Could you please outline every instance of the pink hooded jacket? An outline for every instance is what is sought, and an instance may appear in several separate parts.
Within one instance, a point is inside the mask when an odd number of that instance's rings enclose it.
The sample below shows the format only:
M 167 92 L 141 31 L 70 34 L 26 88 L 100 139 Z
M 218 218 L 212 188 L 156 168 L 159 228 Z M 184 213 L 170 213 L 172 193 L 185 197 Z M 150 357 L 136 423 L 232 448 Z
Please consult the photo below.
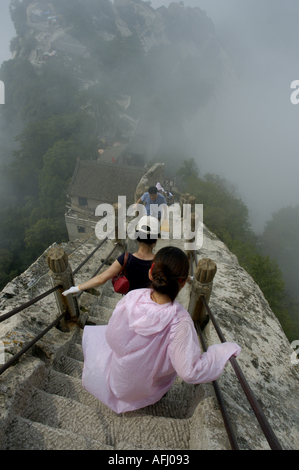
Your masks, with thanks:
M 209 346 L 207 353 L 201 354 L 197 334 L 189 313 L 176 301 L 162 305 L 153 302 L 150 297 L 151 289 L 139 289 L 130 292 L 118 303 L 107 326 L 88 326 L 84 328 L 83 341 L 84 365 L 82 383 L 85 389 L 117 413 L 135 410 L 157 402 L 170 388 L 178 375 L 187 383 L 195 384 L 210 382 L 216 379 L 222 372 L 226 363 L 232 355 L 237 356 L 242 349 L 235 343 L 226 343 Z

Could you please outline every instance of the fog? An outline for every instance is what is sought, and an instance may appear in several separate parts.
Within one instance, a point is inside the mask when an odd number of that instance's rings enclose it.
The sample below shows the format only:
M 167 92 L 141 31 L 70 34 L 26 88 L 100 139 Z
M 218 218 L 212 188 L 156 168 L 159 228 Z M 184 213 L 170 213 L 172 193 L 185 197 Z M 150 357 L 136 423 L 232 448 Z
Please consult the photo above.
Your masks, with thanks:
M 1 0 L 0 7 L 0 65 L 4 61 L 11 59 L 10 44 L 10 40 L 16 35 L 13 23 L 11 21 L 9 12 L 9 8 L 10 0 Z
M 184 6 L 197 6 L 204 10 L 214 23 L 218 39 L 232 61 L 232 69 L 236 72 L 236 77 L 232 74 L 226 84 L 219 87 L 209 105 L 199 113 L 197 118 L 186 125 L 186 132 L 191 143 L 191 154 L 198 163 L 201 173 L 214 172 L 224 177 L 237 186 L 239 194 L 250 210 L 252 226 L 255 230 L 262 231 L 265 221 L 271 220 L 271 214 L 282 207 L 299 203 L 299 187 L 298 183 L 299 165 L 298 153 L 299 145 L 298 123 L 299 119 L 299 105 L 293 105 L 290 100 L 292 81 L 299 79 L 299 27 L 299 4 L 296 0 L 198 0 L 184 0 Z M 170 1 L 152 0 L 152 6 L 156 8 L 162 5 L 168 6 Z
M 237 186 L 240 196 L 250 210 L 252 226 L 255 230 L 262 231 L 266 220 L 271 220 L 271 213 L 287 205 L 295 205 L 299 203 L 298 175 L 299 165 L 298 161 L 299 135 L 298 129 L 299 105 L 293 105 L 290 100 L 292 91 L 290 87 L 292 81 L 299 80 L 299 55 L 296 50 L 299 46 L 299 0 L 205 0 L 185 0 L 183 5 L 203 8 L 215 25 L 218 39 L 228 57 L 229 79 L 219 85 L 212 99 L 207 106 L 201 109 L 197 116 L 187 123 L 185 129 L 190 144 L 189 153 L 198 163 L 201 174 L 212 172 L 224 177 Z M 0 11 L 0 64 L 11 57 L 9 46 L 10 41 L 16 34 L 9 15 L 9 0 L 1 0 Z M 169 6 L 170 0 L 151 0 L 154 9 L 162 5 Z

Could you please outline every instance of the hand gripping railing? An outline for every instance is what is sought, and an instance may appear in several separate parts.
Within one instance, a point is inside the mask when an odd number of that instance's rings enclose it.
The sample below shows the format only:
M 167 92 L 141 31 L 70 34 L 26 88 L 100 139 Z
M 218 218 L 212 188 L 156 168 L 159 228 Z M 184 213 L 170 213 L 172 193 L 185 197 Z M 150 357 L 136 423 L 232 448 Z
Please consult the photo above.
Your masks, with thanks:
M 255 396 L 242 372 L 237 362 L 236 358 L 233 355 L 229 360 L 233 368 L 247 398 L 259 423 L 264 434 L 272 450 L 283 450 L 269 423 L 260 406 Z M 222 343 L 227 342 L 215 318 L 208 305 L 204 296 L 201 297 L 201 298 L 208 314 L 219 337 Z
M 17 353 L 6 363 L 0 368 L 0 375 L 2 374 L 33 346 L 49 331 L 57 325 L 65 316 L 67 312 L 65 311 L 56 319 L 45 329 L 30 342 L 26 345 Z M 53 293 L 62 288 L 62 285 L 58 285 L 38 296 L 5 314 L 0 317 L 0 323 L 4 321 L 38 302 L 39 301 Z M 106 237 L 79 266 L 75 269 L 73 274 L 76 274 L 86 263 L 99 249 L 108 239 L 108 237 Z M 118 247 L 120 245 L 116 245 L 108 256 L 98 269 L 96 273 L 100 271 L 110 257 Z

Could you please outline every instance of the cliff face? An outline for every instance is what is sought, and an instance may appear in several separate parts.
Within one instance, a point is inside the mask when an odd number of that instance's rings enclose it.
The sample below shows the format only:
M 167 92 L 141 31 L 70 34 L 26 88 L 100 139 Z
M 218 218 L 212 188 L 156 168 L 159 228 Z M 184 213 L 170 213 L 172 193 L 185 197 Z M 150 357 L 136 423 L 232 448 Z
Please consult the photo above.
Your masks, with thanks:
M 12 57 L 29 59 L 37 73 L 42 72 L 44 64 L 49 62 L 52 70 L 58 62 L 59 74 L 64 74 L 64 66 L 69 70 L 71 65 L 73 75 L 80 81 L 80 92 L 94 85 L 102 87 L 104 94 L 113 98 L 115 105 L 122 95 L 130 95 L 130 105 L 126 111 L 128 115 L 146 122 L 145 128 L 153 134 L 157 128 L 160 135 L 157 139 L 161 143 L 158 153 L 174 160 L 175 164 L 179 165 L 182 155 L 186 155 L 189 143 L 185 135 L 184 123 L 195 115 L 199 109 L 209 103 L 218 88 L 222 92 L 224 80 L 229 76 L 230 81 L 233 72 L 226 54 L 218 42 L 213 23 L 200 8 L 184 7 L 182 3 L 171 3 L 168 7 L 152 8 L 149 3 L 138 0 L 116 0 L 113 4 L 108 0 L 90 0 L 86 1 L 56 0 L 49 2 L 31 2 L 27 0 L 22 5 L 27 7 L 21 11 L 20 4 L 15 4 L 13 17 L 19 37 L 13 41 L 14 52 Z
M 46 32 L 48 46 L 61 35 L 72 30 L 74 36 L 78 36 L 78 31 L 72 26 L 78 26 L 80 17 L 82 21 L 89 21 L 89 27 L 94 34 L 98 33 L 107 41 L 112 40 L 118 32 L 123 37 L 137 35 L 140 39 L 145 52 L 162 45 L 176 45 L 183 55 L 200 55 L 205 45 L 215 42 L 215 30 L 212 22 L 200 8 L 183 7 L 183 3 L 171 3 L 168 8 L 164 7 L 155 9 L 150 6 L 150 2 L 145 2 L 138 0 L 115 0 L 113 4 L 108 0 L 90 0 L 73 4 L 67 0 L 60 2 L 54 1 L 46 3 L 27 2 L 26 15 L 26 23 L 31 32 Z
M 206 231 L 203 248 L 200 252 L 200 257 L 209 257 L 215 261 L 218 269 L 214 281 L 212 295 L 210 301 L 210 306 L 216 317 L 227 341 L 236 341 L 242 348 L 242 352 L 237 361 L 261 405 L 263 410 L 282 445 L 286 449 L 298 449 L 299 443 L 298 421 L 299 417 L 298 394 L 298 368 L 293 365 L 291 361 L 292 349 L 277 319 L 271 310 L 260 289 L 247 272 L 239 265 L 236 257 L 210 232 Z M 256 420 L 231 367 L 227 366 L 225 372 L 219 379 L 219 383 L 230 413 L 236 432 L 244 448 L 252 448 L 259 449 L 268 448 Z M 207 337 L 210 344 L 220 342 L 213 327 L 208 325 Z
M 236 342 L 243 348 L 238 362 L 249 384 L 256 396 L 271 426 L 284 449 L 299 449 L 298 421 L 299 417 L 298 390 L 299 375 L 297 369 L 291 362 L 292 349 L 279 324 L 259 288 L 239 264 L 236 257 L 204 226 L 204 241 L 202 249 L 198 253 L 198 259 L 209 257 L 216 262 L 218 269 L 214 281 L 210 305 L 227 340 Z M 201 385 L 197 388 L 177 384 L 171 392 L 169 400 L 131 416 L 131 439 L 137 438 L 140 423 L 147 416 L 153 414 L 153 420 L 174 418 L 172 426 L 183 426 L 185 447 L 192 449 L 226 449 L 230 448 L 211 384 Z M 228 364 L 218 381 L 241 449 L 269 449 L 268 445 L 230 364 Z M 8 356 L 20 348 L 19 342 L 25 342 L 54 319 L 57 311 L 54 299 L 49 297 L 0 326 L 0 339 L 5 341 Z M 45 254 L 23 274 L 10 283 L 1 293 L 1 314 L 27 300 L 30 294 L 28 284 L 45 270 Z M 16 389 L 22 388 L 22 374 L 27 377 L 30 371 L 30 359 L 37 360 L 29 354 L 18 366 L 7 371 L 0 381 L 2 412 L 2 433 L 5 439 L 5 423 L 9 423 L 9 410 L 13 409 L 13 395 Z M 55 330 L 39 342 L 33 353 L 49 366 L 55 364 L 72 339 L 73 332 L 67 333 Z M 80 301 L 81 308 L 93 316 L 96 312 L 102 316 L 100 323 L 109 320 L 111 302 L 104 288 L 99 289 L 100 297 L 84 294 Z M 74 270 L 93 248 L 96 240 L 91 240 L 81 246 L 71 243 L 62 246 L 70 254 L 69 261 Z M 76 282 L 80 283 L 89 278 L 114 245 L 110 241 L 76 276 Z M 208 323 L 204 333 L 207 345 L 220 342 L 212 325 Z M 49 288 L 48 273 L 34 287 L 34 297 Z M 187 285 L 180 294 L 179 301 L 188 309 L 191 285 Z M 182 247 L 182 241 L 159 240 L 156 250 L 169 243 Z M 165 443 L 164 448 L 177 448 L 169 433 L 169 447 Z M 134 448 L 130 439 L 125 447 L 116 447 L 124 444 L 116 443 L 114 448 Z M 113 427 L 114 415 L 110 413 L 108 420 Z M 182 393 L 187 401 L 182 409 Z M 91 307 L 93 301 L 102 302 L 102 307 L 96 304 Z M 155 431 L 151 430 L 151 439 L 154 439 Z M 157 430 L 160 425 L 157 421 Z
M 181 87 L 188 86 L 188 81 L 184 82 L 191 74 L 198 84 L 210 82 L 211 87 L 218 80 L 227 66 L 225 62 L 225 54 L 217 41 L 213 23 L 200 8 L 183 7 L 183 3 L 171 3 L 168 8 L 164 7 L 155 9 L 150 6 L 150 2 L 144 2 L 140 0 L 117 0 L 112 3 L 108 0 L 94 0 L 71 2 L 53 0 L 47 3 L 32 2 L 22 3 L 28 7 L 19 12 L 20 6 L 15 5 L 13 17 L 20 41 L 13 40 L 15 49 L 13 57 L 27 57 L 33 65 L 39 66 L 46 60 L 54 60 L 57 54 L 67 54 L 69 58 L 83 57 L 98 60 L 94 55 L 101 39 L 110 44 L 117 36 L 139 42 L 146 57 L 150 57 L 149 66 L 155 82 L 163 73 L 167 74 L 168 86 L 170 77 L 174 81 L 174 74 Z M 108 61 L 113 61 L 115 53 L 111 51 Z M 123 62 L 129 63 L 125 52 Z M 183 74 L 182 67 L 187 74 Z
M 200 8 L 185 8 L 182 3 L 170 3 L 169 8 L 161 7 L 155 10 L 146 2 L 139 2 L 135 0 L 116 0 L 113 5 L 113 10 L 116 18 L 121 17 L 121 24 L 125 23 L 127 25 L 123 31 L 119 25 L 121 33 L 126 34 L 128 28 L 131 34 L 136 33 L 140 38 L 143 44 L 144 49 L 148 52 L 151 48 L 165 44 L 176 44 L 183 55 L 195 55 L 199 56 L 204 45 L 211 41 L 215 36 L 215 30 L 212 22 Z

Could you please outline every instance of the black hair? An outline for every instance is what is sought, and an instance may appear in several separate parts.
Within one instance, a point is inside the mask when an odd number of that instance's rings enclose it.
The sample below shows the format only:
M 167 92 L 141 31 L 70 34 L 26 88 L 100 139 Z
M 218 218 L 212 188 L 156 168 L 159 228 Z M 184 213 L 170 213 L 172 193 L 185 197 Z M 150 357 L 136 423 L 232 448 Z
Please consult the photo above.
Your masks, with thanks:
M 151 186 L 148 190 L 148 193 L 151 194 L 157 194 L 158 191 L 156 187 L 155 186 Z
M 161 248 L 155 256 L 153 261 L 152 276 L 153 277 L 152 288 L 157 292 L 168 296 L 173 301 L 174 301 L 179 292 L 182 283 L 188 278 L 189 270 L 189 261 L 187 255 L 180 249 L 176 247 L 169 247 Z
M 138 236 L 136 239 L 139 243 L 143 243 L 147 245 L 151 245 L 157 242 L 157 238 L 150 238 L 150 236 L 148 233 L 147 238 L 142 238 Z
M 159 237 L 160 234 L 154 235 L 149 232 L 151 232 L 151 228 L 148 226 L 144 226 L 144 228 L 150 233 L 141 232 L 141 236 L 139 234 L 136 239 L 139 243 L 144 243 L 147 245 L 151 245 L 155 243 Z M 137 229 L 136 231 L 138 233 L 140 233 Z

